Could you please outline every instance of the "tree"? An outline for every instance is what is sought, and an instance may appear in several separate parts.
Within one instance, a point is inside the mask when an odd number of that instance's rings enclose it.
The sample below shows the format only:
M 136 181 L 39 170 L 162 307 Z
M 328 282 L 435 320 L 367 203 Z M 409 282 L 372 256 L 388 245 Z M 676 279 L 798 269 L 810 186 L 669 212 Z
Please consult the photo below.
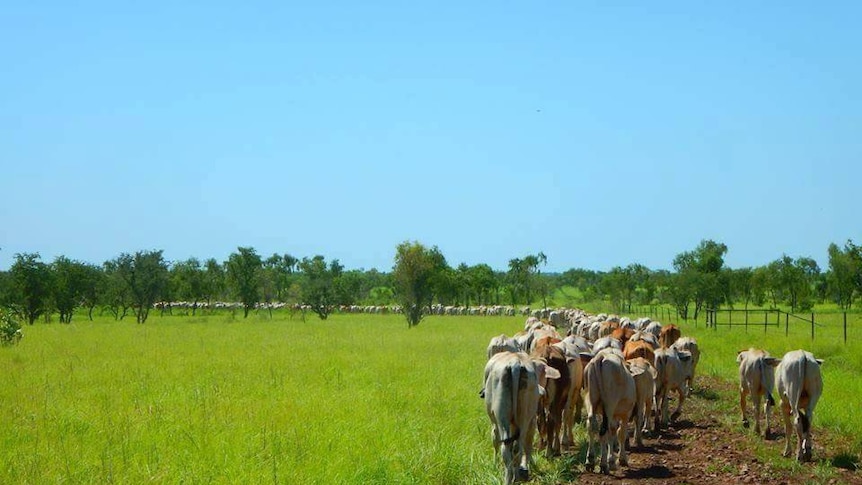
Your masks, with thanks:
M 98 292 L 101 296 L 102 303 L 117 320 L 122 320 L 126 315 L 128 310 L 132 305 L 131 289 L 128 283 L 129 278 L 132 271 L 133 259 L 131 255 L 123 253 L 115 259 L 107 261 L 103 264 L 104 272 L 104 277 L 101 281 L 101 287 Z
M 333 259 L 328 266 L 323 256 L 317 255 L 312 258 L 303 258 L 299 264 L 304 280 L 302 287 L 302 300 L 318 315 L 320 319 L 325 320 L 342 298 L 340 294 L 339 280 L 343 272 L 343 267 L 337 259 Z
M 429 249 L 418 242 L 405 241 L 397 246 L 393 271 L 393 277 L 396 293 L 396 297 L 408 322 L 408 328 L 418 325 L 423 316 L 423 307 L 430 304 L 433 298 L 433 290 L 432 281 L 435 273 L 439 267 L 439 260 L 442 255 L 436 247 Z
M 209 308 L 212 308 L 212 302 L 213 298 L 222 296 L 226 287 L 226 277 L 223 265 L 213 258 L 208 258 L 204 264 L 204 272 L 202 292 L 202 298 L 206 301 Z
M 83 263 L 81 270 L 81 305 L 88 309 L 88 320 L 93 321 L 93 311 L 95 307 L 99 302 L 101 297 L 100 293 L 100 289 L 104 287 L 105 274 L 101 267 L 88 263 Z
M 124 261 L 124 270 L 120 274 L 125 281 L 127 285 L 131 299 L 131 307 L 136 316 L 137 323 L 142 324 L 146 322 L 150 310 L 153 306 L 162 296 L 168 286 L 169 274 L 167 264 L 163 258 L 163 250 L 155 250 L 151 251 L 137 251 L 134 256 L 123 254 L 119 257 Z
M 77 261 L 70 260 L 64 256 L 58 256 L 51 265 L 53 276 L 54 286 L 53 291 L 55 307 L 59 313 L 61 323 L 70 323 L 75 309 L 84 299 L 87 269 L 85 264 Z
M 33 325 L 37 318 L 49 310 L 49 303 L 52 296 L 53 280 L 49 266 L 40 261 L 40 253 L 24 253 L 15 255 L 15 262 L 10 269 L 12 281 L 13 301 L 17 304 L 30 325 Z
M 192 315 L 195 315 L 199 302 L 205 298 L 205 282 L 206 274 L 200 262 L 197 258 L 192 257 L 184 261 L 180 261 L 173 264 L 170 271 L 171 275 L 171 281 L 175 296 L 184 301 L 192 302 Z
M 726 293 L 725 282 L 719 276 L 724 264 L 724 256 L 728 250 L 726 245 L 710 240 L 702 240 L 694 250 L 681 253 L 676 256 L 673 261 L 674 269 L 680 274 L 687 274 L 682 279 L 686 285 L 694 285 L 692 288 L 676 292 L 675 299 L 687 295 L 693 299 L 695 304 L 694 318 L 696 319 L 701 309 L 706 305 L 715 308 L 722 302 L 722 295 Z M 693 293 L 687 290 L 693 289 Z M 681 302 L 677 302 L 678 308 Z
M 249 311 L 260 301 L 260 276 L 262 264 L 262 260 L 253 248 L 249 247 L 238 247 L 238 252 L 231 254 L 226 264 L 227 272 L 227 278 L 234 291 L 238 296 L 243 305 L 244 311 L 244 319 L 248 316 Z
M 862 269 L 853 254 L 853 246 L 851 241 L 848 241 L 843 251 L 834 243 L 830 244 L 828 248 L 829 262 L 829 272 L 827 276 L 827 283 L 829 292 L 838 306 L 846 310 L 851 308 L 854 294 L 858 290 L 856 278 Z

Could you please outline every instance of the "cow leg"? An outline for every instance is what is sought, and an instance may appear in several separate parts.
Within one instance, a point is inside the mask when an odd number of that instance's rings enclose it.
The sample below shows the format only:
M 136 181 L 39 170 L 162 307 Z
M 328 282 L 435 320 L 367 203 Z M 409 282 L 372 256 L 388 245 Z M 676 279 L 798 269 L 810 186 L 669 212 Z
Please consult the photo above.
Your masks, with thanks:
M 656 392 L 655 428 L 656 431 L 659 431 L 666 422 L 667 410 L 667 405 L 665 391 L 663 387 Z
M 642 430 L 643 423 L 644 419 L 643 412 L 644 411 L 642 403 L 638 402 L 635 406 L 634 411 L 634 418 L 635 423 L 634 436 L 635 442 L 638 447 L 643 447 Z M 626 433 L 625 441 L 628 446 L 628 442 L 629 444 L 628 434 Z
M 651 415 L 653 411 L 654 403 L 654 397 L 651 397 L 646 400 L 644 413 L 643 418 L 643 431 L 650 436 L 652 431 L 649 428 L 649 424 L 651 419 Z M 652 432 L 655 432 L 655 428 L 653 426 Z
M 755 425 L 754 429 L 756 434 L 759 435 L 761 431 L 760 424 L 760 413 L 761 415 L 760 406 L 760 395 L 754 391 L 751 396 L 754 409 L 754 415 Z
M 528 433 L 522 433 L 518 440 L 519 456 L 517 473 L 516 480 L 519 481 L 529 481 L 529 476 L 530 447 L 529 443 L 532 439 L 532 435 Z
M 679 418 L 682 409 L 686 394 L 685 384 L 683 384 L 683 388 L 678 388 L 677 391 L 679 399 L 678 400 L 678 404 L 675 410 L 671 416 L 671 419 L 675 421 Z
M 746 416 L 746 399 L 748 395 L 747 391 L 744 387 L 740 389 L 740 407 L 742 419 L 742 423 L 744 428 L 749 428 L 749 422 Z
M 572 429 L 574 424 L 574 418 L 573 414 L 574 408 L 574 395 L 570 395 L 570 401 L 564 409 L 563 420 L 562 445 L 567 447 L 574 445 L 573 433 Z
M 763 437 L 765 440 L 769 438 L 770 423 L 770 419 L 772 412 L 772 408 L 774 404 L 774 401 L 770 393 L 766 395 L 764 409 L 765 419 L 765 427 L 763 431 Z
M 789 403 L 782 396 L 781 413 L 784 421 L 785 435 L 785 448 L 782 454 L 784 457 L 788 457 L 792 454 L 791 446 L 790 442 L 791 438 L 792 429 L 790 420 L 791 410 Z
M 610 433 L 609 426 L 610 428 L 609 416 L 602 414 L 602 424 L 599 431 L 600 453 L 600 472 L 607 475 L 610 471 L 608 462 L 609 458 L 609 452 L 612 452 L 612 443 L 610 439 Z
M 627 451 L 628 444 L 627 443 L 627 425 L 628 418 L 617 421 L 617 440 L 619 444 L 619 464 L 622 466 L 628 466 Z
M 797 461 L 804 461 L 804 451 L 803 446 L 807 427 L 806 420 L 807 422 L 807 417 L 803 415 L 801 410 L 797 409 L 795 419 L 795 428 L 797 440 L 796 451 L 796 457 Z
M 514 442 L 510 441 L 501 443 L 501 453 L 503 460 L 505 469 L 504 476 L 504 483 L 508 485 L 513 484 L 516 478 L 516 465 L 514 457 L 514 452 L 513 448 Z
M 590 470 L 595 466 L 595 453 L 594 446 L 596 442 L 596 439 L 599 433 L 599 426 L 597 418 L 595 414 L 589 413 L 587 418 L 588 422 L 588 442 L 585 463 L 587 469 Z

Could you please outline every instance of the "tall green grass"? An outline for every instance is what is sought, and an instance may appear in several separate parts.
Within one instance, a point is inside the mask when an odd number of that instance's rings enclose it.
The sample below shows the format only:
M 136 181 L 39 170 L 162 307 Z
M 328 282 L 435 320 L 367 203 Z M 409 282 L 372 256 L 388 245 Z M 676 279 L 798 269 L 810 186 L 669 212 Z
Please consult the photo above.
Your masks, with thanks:
M 410 330 L 401 316 L 333 315 L 326 321 L 293 319 L 278 313 L 272 320 L 254 314 L 244 321 L 228 315 L 189 317 L 151 316 L 146 325 L 109 320 L 28 326 L 19 346 L 0 348 L 0 365 L 4 376 L 0 391 L 0 483 L 299 483 L 476 484 L 499 483 L 502 471 L 491 445 L 489 423 L 478 395 L 488 339 L 502 332 L 511 334 L 523 327 L 523 317 L 429 317 Z M 766 347 L 775 355 L 801 346 L 828 360 L 823 366 L 826 389 L 815 417 L 815 426 L 828 426 L 859 438 L 860 413 L 847 403 L 858 403 L 859 346 L 779 337 L 778 331 L 766 334 L 707 330 L 684 325 L 684 332 L 696 336 L 703 351 L 700 371 L 735 380 L 735 351 L 753 344 Z M 539 455 L 537 483 L 557 483 L 574 479 L 574 458 L 546 461 Z

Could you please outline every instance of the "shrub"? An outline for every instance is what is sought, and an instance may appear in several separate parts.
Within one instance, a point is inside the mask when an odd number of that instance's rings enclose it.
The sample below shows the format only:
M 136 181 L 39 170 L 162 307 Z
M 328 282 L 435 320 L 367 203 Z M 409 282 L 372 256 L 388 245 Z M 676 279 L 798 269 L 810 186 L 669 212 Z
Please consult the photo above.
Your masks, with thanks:
M 22 337 L 22 333 L 20 324 L 15 317 L 14 313 L 8 309 L 0 307 L 0 345 L 13 345 L 18 343 Z

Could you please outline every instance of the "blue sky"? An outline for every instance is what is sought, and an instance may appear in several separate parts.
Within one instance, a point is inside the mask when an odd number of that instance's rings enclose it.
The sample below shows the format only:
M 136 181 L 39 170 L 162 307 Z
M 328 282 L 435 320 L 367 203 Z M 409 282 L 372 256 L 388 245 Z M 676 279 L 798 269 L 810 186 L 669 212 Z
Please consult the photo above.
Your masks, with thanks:
M 277 252 L 339 259 L 349 268 L 391 269 L 396 244 L 408 239 L 439 247 L 452 265 L 485 263 L 502 270 L 511 258 L 544 251 L 549 271 L 580 267 L 602 270 L 637 262 L 652 268 L 670 268 L 673 257 L 707 238 L 726 243 L 731 267 L 766 264 L 784 254 L 813 257 L 825 268 L 828 243 L 862 242 L 860 183 L 862 176 L 862 6 L 859 2 L 629 2 L 157 2 L 27 2 L 4 3 L 0 22 L 0 270 L 10 267 L 15 253 L 38 251 L 47 262 L 59 255 L 96 263 L 140 249 L 163 249 L 167 259 L 226 257 L 239 246 L 254 246 L 263 256 Z

